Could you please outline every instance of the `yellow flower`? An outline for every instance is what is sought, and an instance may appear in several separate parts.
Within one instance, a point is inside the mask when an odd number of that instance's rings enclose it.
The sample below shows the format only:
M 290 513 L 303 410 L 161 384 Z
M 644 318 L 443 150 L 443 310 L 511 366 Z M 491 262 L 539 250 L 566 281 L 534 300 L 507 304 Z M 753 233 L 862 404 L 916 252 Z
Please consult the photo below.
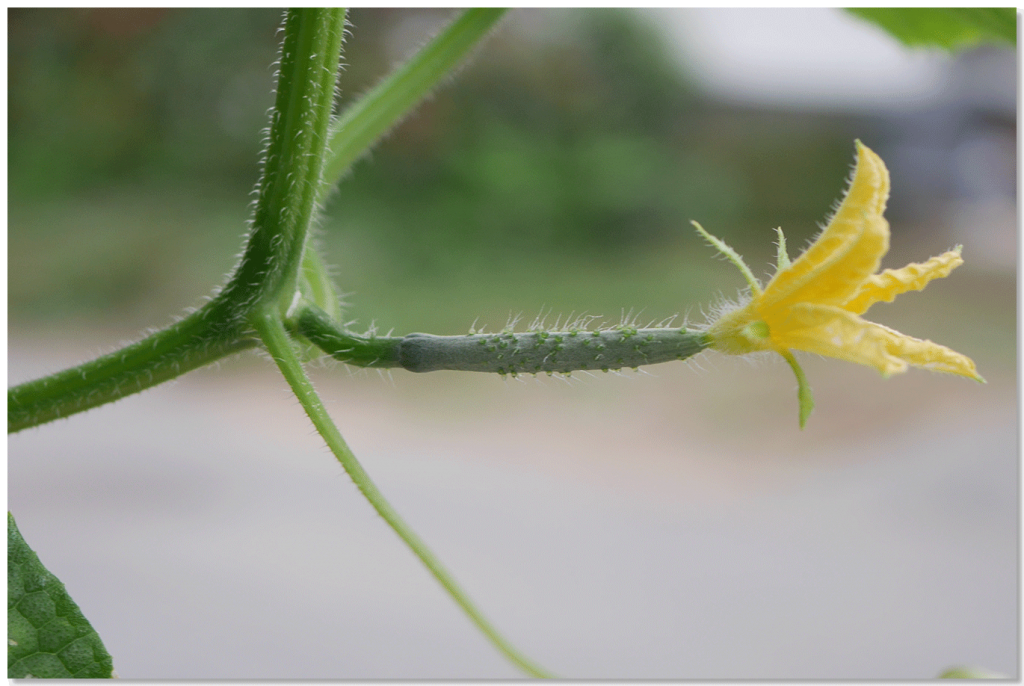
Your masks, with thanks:
M 891 302 L 902 292 L 923 289 L 930 280 L 944 277 L 963 262 L 960 247 L 922 263 L 878 272 L 881 260 L 889 248 L 889 226 L 883 215 L 889 193 L 889 174 L 881 158 L 857 140 L 857 163 L 850 187 L 831 220 L 813 244 L 793 263 L 789 260 L 780 228 L 777 272 L 763 290 L 739 254 L 694 222 L 698 231 L 741 270 L 750 286 L 750 301 L 722 315 L 705 330 L 711 347 L 726 353 L 739 355 L 761 351 L 776 351 L 786 359 L 798 378 L 801 428 L 813 407 L 808 384 L 791 350 L 802 350 L 878 368 L 883 376 L 906 371 L 908 365 L 965 376 L 983 382 L 970 358 L 930 341 L 916 339 L 859 317 L 878 301 Z

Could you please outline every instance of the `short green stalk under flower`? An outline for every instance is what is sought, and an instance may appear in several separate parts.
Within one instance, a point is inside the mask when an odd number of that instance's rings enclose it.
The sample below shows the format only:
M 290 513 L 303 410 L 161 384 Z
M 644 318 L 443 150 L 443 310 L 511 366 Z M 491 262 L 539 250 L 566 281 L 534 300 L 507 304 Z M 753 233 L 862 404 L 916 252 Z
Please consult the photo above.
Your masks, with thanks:
M 776 274 L 763 289 L 741 257 L 731 248 L 693 222 L 699 232 L 741 270 L 751 289 L 750 301 L 720 315 L 705 331 L 712 348 L 735 356 L 762 351 L 777 351 L 792 367 L 799 383 L 800 423 L 802 428 L 813 407 L 809 386 L 792 350 L 800 350 L 858 363 L 877 368 L 883 376 L 906 371 L 908 366 L 961 375 L 983 382 L 972 359 L 930 341 L 917 339 L 859 317 L 878 301 L 891 302 L 902 292 L 923 289 L 931 279 L 944 277 L 962 263 L 960 246 L 924 263 L 878 272 L 881 260 L 889 248 L 889 226 L 883 215 L 889 193 L 889 175 L 882 159 L 857 140 L 857 164 L 850 187 L 830 222 L 812 245 L 797 260 L 790 262 L 780 228 Z

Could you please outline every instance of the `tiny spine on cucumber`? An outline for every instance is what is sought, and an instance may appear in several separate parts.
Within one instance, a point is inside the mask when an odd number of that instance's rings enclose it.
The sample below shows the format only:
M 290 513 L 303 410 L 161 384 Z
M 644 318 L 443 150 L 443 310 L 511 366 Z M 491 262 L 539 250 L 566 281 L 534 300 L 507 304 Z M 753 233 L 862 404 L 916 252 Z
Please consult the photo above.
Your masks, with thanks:
M 401 337 L 358 335 L 341 329 L 321 310 L 307 304 L 292 321 L 293 330 L 336 359 L 361 367 L 402 368 L 416 373 L 442 370 L 487 372 L 515 376 L 522 374 L 568 374 L 575 371 L 609 371 L 687 359 L 709 346 L 704 333 L 680 327 L 639 328 L 625 324 L 600 330 L 570 327 L 567 331 L 532 330 L 524 332 L 474 333 L 458 336 L 443 336 L 415 333 Z

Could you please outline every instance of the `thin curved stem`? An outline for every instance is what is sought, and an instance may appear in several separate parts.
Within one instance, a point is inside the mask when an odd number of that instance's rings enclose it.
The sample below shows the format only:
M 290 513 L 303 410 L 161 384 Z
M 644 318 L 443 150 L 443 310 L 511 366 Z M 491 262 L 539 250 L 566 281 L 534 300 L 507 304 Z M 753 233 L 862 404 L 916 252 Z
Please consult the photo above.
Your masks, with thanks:
M 552 676 L 514 648 L 481 613 L 452 575 L 413 530 L 397 513 L 376 486 L 345 442 L 312 385 L 293 347 L 280 316 L 274 309 L 268 309 L 253 318 L 253 324 L 269 352 L 317 430 L 349 476 L 378 513 L 420 560 L 445 590 L 493 645 L 521 670 L 533 677 L 548 678 Z

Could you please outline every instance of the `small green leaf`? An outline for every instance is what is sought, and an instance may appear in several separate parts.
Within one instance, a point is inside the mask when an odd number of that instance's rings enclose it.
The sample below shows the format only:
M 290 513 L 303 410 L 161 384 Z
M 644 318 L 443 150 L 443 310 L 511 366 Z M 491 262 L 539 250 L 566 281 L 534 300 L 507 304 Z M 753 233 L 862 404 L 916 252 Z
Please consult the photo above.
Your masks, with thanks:
M 971 667 L 965 667 L 961 666 L 948 669 L 938 676 L 942 679 L 1006 679 L 1006 676 L 996 673 Z
M 64 584 L 45 568 L 21 535 L 10 512 L 8 518 L 8 678 L 109 678 L 113 676 L 112 660 L 98 636 L 66 591 Z
M 965 48 L 987 41 L 1016 45 L 1016 12 L 1014 8 L 963 8 L 851 8 L 846 11 L 880 26 L 908 46 L 935 46 L 951 50 Z

